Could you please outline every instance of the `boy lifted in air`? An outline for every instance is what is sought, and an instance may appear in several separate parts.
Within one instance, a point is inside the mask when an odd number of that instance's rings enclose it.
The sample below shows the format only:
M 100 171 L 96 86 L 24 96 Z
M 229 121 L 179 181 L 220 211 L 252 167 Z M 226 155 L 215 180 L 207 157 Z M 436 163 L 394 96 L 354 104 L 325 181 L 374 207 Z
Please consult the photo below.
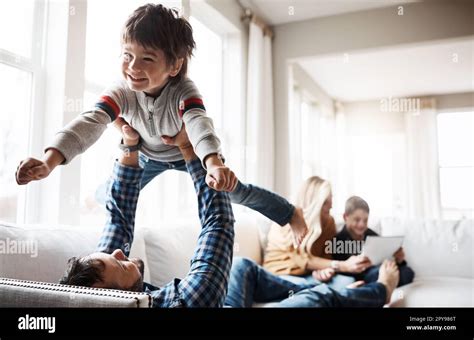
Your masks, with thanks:
M 124 125 L 129 125 L 139 133 L 140 141 L 138 145 L 131 148 L 121 144 L 122 149 L 139 150 L 139 162 L 144 171 L 141 180 L 141 188 L 148 184 L 152 179 L 168 169 L 187 171 L 185 162 L 181 153 L 177 147 L 170 144 L 170 140 L 184 127 L 195 151 L 207 172 L 206 184 L 215 190 L 229 192 L 231 201 L 246 206 L 259 212 L 283 226 L 290 223 L 297 243 L 303 239 L 307 229 L 302 210 L 292 205 L 284 199 L 264 189 L 248 184 L 241 183 L 230 169 L 224 164 L 219 140 L 215 133 L 212 120 L 207 116 L 201 96 L 193 81 L 186 77 L 188 62 L 195 47 L 192 28 L 188 22 L 179 16 L 177 11 L 160 5 L 148 4 L 137 8 L 128 19 L 123 27 L 121 45 L 121 72 L 124 79 L 107 88 L 91 110 L 84 112 L 57 133 L 52 143 L 46 148 L 42 160 L 28 158 L 22 161 L 17 169 L 16 180 L 21 185 L 47 177 L 58 164 L 67 164 L 76 156 L 84 152 L 97 141 L 107 127 L 111 123 L 121 131 Z

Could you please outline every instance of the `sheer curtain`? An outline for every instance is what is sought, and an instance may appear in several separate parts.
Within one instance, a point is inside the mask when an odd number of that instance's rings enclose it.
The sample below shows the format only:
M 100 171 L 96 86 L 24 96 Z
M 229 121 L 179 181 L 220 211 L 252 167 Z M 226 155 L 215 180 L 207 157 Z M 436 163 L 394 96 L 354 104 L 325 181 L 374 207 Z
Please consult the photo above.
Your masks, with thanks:
M 407 153 L 408 213 L 409 217 L 420 217 L 437 219 L 441 217 L 438 160 L 437 140 L 436 105 L 434 98 L 424 98 L 420 100 L 420 108 L 419 112 L 409 112 L 405 113 L 405 127 L 407 146 Z
M 248 67 L 247 74 L 247 121 L 246 126 L 247 130 L 246 143 L 246 181 L 250 183 L 256 184 L 271 190 L 274 186 L 274 126 L 272 73 L 271 37 L 265 33 L 263 29 L 254 22 L 250 22 L 249 33 Z

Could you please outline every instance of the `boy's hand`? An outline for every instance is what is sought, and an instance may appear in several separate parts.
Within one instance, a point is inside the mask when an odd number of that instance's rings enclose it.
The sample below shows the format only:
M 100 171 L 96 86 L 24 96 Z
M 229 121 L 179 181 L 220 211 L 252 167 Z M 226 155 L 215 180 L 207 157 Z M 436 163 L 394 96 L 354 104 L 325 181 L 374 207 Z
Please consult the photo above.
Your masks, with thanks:
M 366 256 L 359 255 L 357 256 L 352 256 L 348 259 L 346 261 L 342 261 L 340 264 L 340 269 L 342 272 L 353 273 L 360 273 L 364 271 L 369 267 L 371 266 L 371 262 L 370 261 Z
M 231 192 L 235 189 L 238 180 L 233 171 L 224 165 L 220 166 L 214 166 L 208 167 L 206 178 L 205 180 L 209 187 L 210 187 L 217 191 L 222 191 Z
M 18 167 L 15 175 L 17 183 L 20 185 L 25 185 L 31 181 L 38 180 L 45 178 L 50 174 L 51 170 L 47 163 L 43 161 L 32 158 L 28 158 L 22 161 L 21 161 Z
M 319 281 L 324 282 L 328 282 L 335 274 L 335 270 L 332 268 L 324 268 L 326 269 L 314 270 L 312 273 L 313 278 Z
M 402 263 L 405 259 L 405 256 L 404 251 L 402 247 L 400 247 L 393 255 L 397 264 L 398 264 Z

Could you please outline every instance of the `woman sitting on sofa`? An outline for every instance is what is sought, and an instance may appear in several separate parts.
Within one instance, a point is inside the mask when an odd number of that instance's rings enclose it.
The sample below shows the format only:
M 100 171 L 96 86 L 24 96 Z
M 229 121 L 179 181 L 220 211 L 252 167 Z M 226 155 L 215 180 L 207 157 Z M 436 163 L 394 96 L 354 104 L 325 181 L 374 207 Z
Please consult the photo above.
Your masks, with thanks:
M 296 205 L 303 208 L 305 218 L 308 228 L 308 232 L 299 246 L 294 245 L 290 226 L 283 227 L 272 225 L 268 235 L 268 241 L 264 259 L 263 267 L 271 273 L 282 276 L 286 279 L 296 283 L 316 284 L 324 282 L 335 289 L 341 289 L 354 282 L 354 278 L 342 274 L 364 269 L 364 265 L 371 265 L 365 257 L 352 257 L 338 264 L 337 273 L 331 255 L 325 252 L 325 243 L 332 240 L 336 235 L 336 229 L 334 220 L 330 213 L 332 206 L 332 197 L 331 186 L 329 182 L 317 176 L 313 176 L 307 179 L 302 185 L 296 201 Z

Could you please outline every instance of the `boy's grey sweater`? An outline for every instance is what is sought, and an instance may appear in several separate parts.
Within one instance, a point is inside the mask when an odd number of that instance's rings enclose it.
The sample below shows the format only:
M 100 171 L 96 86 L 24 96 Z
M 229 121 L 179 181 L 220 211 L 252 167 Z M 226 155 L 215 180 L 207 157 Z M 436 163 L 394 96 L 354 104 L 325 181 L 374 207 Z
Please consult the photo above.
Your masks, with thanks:
M 109 124 L 120 115 L 132 127 L 140 134 L 142 141 L 141 152 L 153 160 L 168 162 L 182 160 L 182 155 L 177 147 L 165 145 L 161 140 L 161 136 L 175 136 L 180 130 L 184 121 L 190 140 L 198 157 L 202 160 L 207 156 L 214 153 L 221 154 L 220 141 L 215 133 L 212 120 L 207 115 L 200 95 L 194 83 L 188 77 L 175 83 L 168 82 L 162 90 L 160 95 L 156 98 L 148 96 L 143 92 L 135 92 L 130 89 L 125 81 L 118 82 L 106 90 L 95 105 L 95 109 L 83 113 L 73 120 L 57 133 L 53 141 L 46 149 L 54 148 L 61 152 L 65 159 L 63 164 L 67 164 L 76 156 L 84 152 L 97 141 Z

